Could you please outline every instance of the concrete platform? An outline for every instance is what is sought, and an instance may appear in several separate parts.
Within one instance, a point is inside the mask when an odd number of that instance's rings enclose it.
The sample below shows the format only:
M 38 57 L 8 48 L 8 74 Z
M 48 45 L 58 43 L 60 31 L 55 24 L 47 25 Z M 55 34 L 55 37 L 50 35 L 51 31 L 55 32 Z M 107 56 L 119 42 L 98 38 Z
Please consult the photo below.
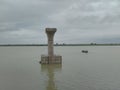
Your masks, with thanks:
M 47 55 L 41 55 L 41 59 L 40 63 L 43 64 L 61 64 L 62 62 L 62 56 L 58 55 L 54 55 L 53 58 L 53 60 L 48 60 L 51 58 Z

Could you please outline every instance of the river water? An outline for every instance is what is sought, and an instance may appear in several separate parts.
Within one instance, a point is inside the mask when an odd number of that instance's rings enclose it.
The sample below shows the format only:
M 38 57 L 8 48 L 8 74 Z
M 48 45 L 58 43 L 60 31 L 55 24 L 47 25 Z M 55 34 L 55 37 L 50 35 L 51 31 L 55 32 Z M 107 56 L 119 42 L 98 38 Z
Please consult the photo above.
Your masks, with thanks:
M 32 46 L 26 47 L 28 46 L 23 46 L 21 47 L 0 47 L 0 90 L 120 90 L 120 46 L 59 46 L 55 47 L 55 53 L 58 54 L 62 55 L 63 60 L 61 65 L 43 65 L 39 64 L 41 54 L 47 53 L 46 52 L 47 47 L 45 46 L 40 46 L 34 47 L 36 46 Z M 81 50 L 87 50 L 90 52 L 88 53 L 82 53 Z

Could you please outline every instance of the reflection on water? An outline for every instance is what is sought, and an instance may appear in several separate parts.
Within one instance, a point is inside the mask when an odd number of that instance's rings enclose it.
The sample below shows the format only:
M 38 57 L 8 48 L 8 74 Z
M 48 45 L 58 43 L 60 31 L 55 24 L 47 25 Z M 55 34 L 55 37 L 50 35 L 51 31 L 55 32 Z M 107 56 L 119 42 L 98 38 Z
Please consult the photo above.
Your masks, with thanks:
M 81 46 L 75 47 L 69 46 L 71 47 L 65 46 L 67 47 L 55 47 L 56 53 L 61 53 L 64 59 L 62 65 L 41 65 L 38 63 L 43 50 L 47 47 L 0 47 L 0 90 L 57 90 L 107 90 L 120 90 L 120 46 L 92 46 L 94 47 L 88 46 Z M 86 54 L 81 53 L 81 50 L 88 50 L 89 52 L 90 53 Z
M 61 70 L 62 66 L 61 64 L 53 65 L 55 64 L 49 65 L 44 65 L 46 64 L 42 65 L 41 66 L 41 70 L 42 72 L 46 72 L 46 73 L 48 77 L 48 83 L 46 87 L 46 90 L 57 90 L 57 86 L 55 84 L 55 72 L 57 72 Z

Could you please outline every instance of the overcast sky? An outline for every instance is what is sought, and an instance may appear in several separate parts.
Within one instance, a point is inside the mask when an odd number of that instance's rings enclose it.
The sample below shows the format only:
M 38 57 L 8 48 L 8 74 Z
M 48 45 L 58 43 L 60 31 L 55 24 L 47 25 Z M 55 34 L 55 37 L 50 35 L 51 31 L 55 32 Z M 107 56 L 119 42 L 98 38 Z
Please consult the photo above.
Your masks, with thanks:
M 45 33 L 45 28 L 48 27 L 53 28 L 57 28 L 57 31 L 55 35 L 55 43 L 120 43 L 120 0 L 0 0 L 0 44 L 20 44 L 24 43 L 34 44 L 38 43 L 39 44 L 47 43 L 47 37 Z

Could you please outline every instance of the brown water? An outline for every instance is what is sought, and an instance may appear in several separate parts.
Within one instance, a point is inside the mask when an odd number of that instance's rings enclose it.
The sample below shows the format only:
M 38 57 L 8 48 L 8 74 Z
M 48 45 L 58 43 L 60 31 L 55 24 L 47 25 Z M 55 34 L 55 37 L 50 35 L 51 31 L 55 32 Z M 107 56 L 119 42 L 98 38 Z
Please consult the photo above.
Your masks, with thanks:
M 45 52 L 47 47 L 0 47 L 0 90 L 120 90 L 120 46 L 75 46 L 77 47 L 69 46 L 65 46 L 63 47 L 55 47 L 55 52 L 63 56 L 63 60 L 62 65 L 41 65 L 38 63 L 40 60 L 40 56 Z M 85 54 L 80 51 L 84 49 L 85 49 L 89 51 L 89 53 Z

